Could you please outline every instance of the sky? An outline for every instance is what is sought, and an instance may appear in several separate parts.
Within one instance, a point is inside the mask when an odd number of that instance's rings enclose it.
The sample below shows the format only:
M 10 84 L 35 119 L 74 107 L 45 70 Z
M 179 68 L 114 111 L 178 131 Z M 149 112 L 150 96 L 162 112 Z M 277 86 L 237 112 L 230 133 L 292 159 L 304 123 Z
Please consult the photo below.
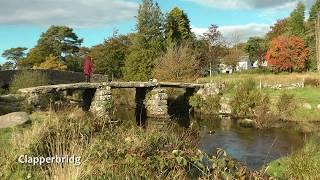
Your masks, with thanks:
M 64 25 L 72 27 L 78 36 L 84 39 L 83 46 L 89 47 L 101 43 L 106 39 L 112 36 L 113 31 L 117 29 L 122 34 L 135 31 L 136 16 L 138 7 L 142 0 L 37 0 L 0 0 L 0 53 L 7 49 L 14 47 L 23 47 L 32 48 L 37 42 L 42 32 L 46 31 L 50 25 Z M 200 35 L 206 31 L 210 24 L 217 24 L 219 28 L 226 40 L 231 42 L 235 35 L 239 37 L 241 41 L 246 41 L 249 37 L 256 36 L 263 36 L 277 20 L 289 16 L 290 12 L 295 8 L 298 0 L 157 0 L 163 12 L 166 13 L 176 6 L 185 11 L 189 18 L 192 29 L 196 34 Z M 308 8 L 313 4 L 315 0 L 301 0 Z M 4 63 L 4 59 L 0 57 L 0 63 Z

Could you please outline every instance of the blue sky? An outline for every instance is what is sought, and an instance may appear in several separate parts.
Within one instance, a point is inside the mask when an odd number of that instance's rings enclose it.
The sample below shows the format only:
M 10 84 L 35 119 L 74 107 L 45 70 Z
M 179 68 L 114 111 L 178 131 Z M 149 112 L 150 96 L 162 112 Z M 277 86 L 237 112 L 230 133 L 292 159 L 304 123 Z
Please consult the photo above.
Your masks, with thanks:
M 120 33 L 125 33 L 135 31 L 135 18 L 140 0 L 34 0 L 0 0 L 0 53 L 9 48 L 21 46 L 31 48 L 35 45 L 40 35 L 51 25 L 65 25 L 73 27 L 78 36 L 84 39 L 83 45 L 89 47 L 102 42 L 107 38 L 111 36 L 114 29 L 118 29 Z M 262 36 L 268 31 L 270 26 L 277 20 L 288 16 L 295 6 L 298 1 L 294 0 L 157 0 L 163 12 L 167 12 L 174 7 L 178 6 L 188 14 L 193 31 L 198 34 L 202 34 L 210 24 L 217 24 L 220 28 L 220 30 L 228 41 L 232 41 L 235 34 L 239 37 L 241 41 L 245 41 L 249 36 Z M 302 0 L 309 8 L 314 0 Z M 0 56 L 0 63 L 4 61 Z

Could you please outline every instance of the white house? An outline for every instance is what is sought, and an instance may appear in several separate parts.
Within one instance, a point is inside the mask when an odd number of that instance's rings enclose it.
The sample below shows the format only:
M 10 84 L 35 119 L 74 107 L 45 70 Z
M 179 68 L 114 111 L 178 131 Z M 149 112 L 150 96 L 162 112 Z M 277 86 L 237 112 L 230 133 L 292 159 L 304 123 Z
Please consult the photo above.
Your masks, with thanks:
M 219 70 L 221 73 L 228 74 L 232 74 L 233 73 L 233 69 L 232 66 L 228 65 L 221 63 L 223 64 L 219 64 Z
M 240 71 L 239 72 L 244 70 L 248 70 L 252 68 L 253 67 L 251 62 L 250 61 L 249 57 L 248 56 L 245 56 L 241 57 L 239 62 L 238 63 L 236 67 L 236 71 Z
M 253 65 L 253 68 L 265 67 L 269 66 L 268 65 L 267 61 L 263 61 L 262 63 L 259 63 L 259 61 L 255 61 Z

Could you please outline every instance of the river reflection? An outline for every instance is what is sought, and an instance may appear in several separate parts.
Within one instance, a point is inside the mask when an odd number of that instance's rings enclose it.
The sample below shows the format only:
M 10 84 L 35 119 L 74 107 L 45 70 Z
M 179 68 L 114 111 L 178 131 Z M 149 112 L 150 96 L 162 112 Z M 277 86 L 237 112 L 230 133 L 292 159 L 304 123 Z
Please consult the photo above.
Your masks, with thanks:
M 305 135 L 291 129 L 274 129 L 262 130 L 246 128 L 242 128 L 237 125 L 236 121 L 226 117 L 216 117 L 200 116 L 199 115 L 189 118 L 180 118 L 176 121 L 182 126 L 200 130 L 200 136 L 201 134 L 200 146 L 199 148 L 209 154 L 214 154 L 217 148 L 221 148 L 234 158 L 251 168 L 255 169 L 259 169 L 264 165 L 273 160 L 277 159 L 282 156 L 285 156 L 294 151 L 300 149 L 303 145 Z M 115 113 L 115 117 L 124 121 L 131 121 L 135 119 L 135 110 L 133 109 L 122 107 L 118 107 Z M 160 127 L 165 125 L 168 120 L 160 121 L 161 120 L 148 119 L 144 125 L 148 128 L 148 126 L 156 126 Z M 137 125 L 141 125 L 142 120 L 137 120 Z

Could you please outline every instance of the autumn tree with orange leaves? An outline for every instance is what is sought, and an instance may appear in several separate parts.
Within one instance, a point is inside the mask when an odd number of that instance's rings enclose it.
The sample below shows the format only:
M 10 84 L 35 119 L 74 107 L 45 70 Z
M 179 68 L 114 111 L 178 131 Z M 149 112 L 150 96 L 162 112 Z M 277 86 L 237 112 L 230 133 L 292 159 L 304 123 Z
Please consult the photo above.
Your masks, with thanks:
M 309 55 L 309 51 L 306 47 L 303 40 L 301 38 L 294 36 L 281 36 L 277 38 L 274 38 L 271 42 L 268 50 L 266 54 L 266 59 L 268 63 L 268 67 L 269 65 L 275 72 L 286 71 L 292 72 L 295 71 L 302 72 L 305 68 L 305 64 L 307 60 Z

